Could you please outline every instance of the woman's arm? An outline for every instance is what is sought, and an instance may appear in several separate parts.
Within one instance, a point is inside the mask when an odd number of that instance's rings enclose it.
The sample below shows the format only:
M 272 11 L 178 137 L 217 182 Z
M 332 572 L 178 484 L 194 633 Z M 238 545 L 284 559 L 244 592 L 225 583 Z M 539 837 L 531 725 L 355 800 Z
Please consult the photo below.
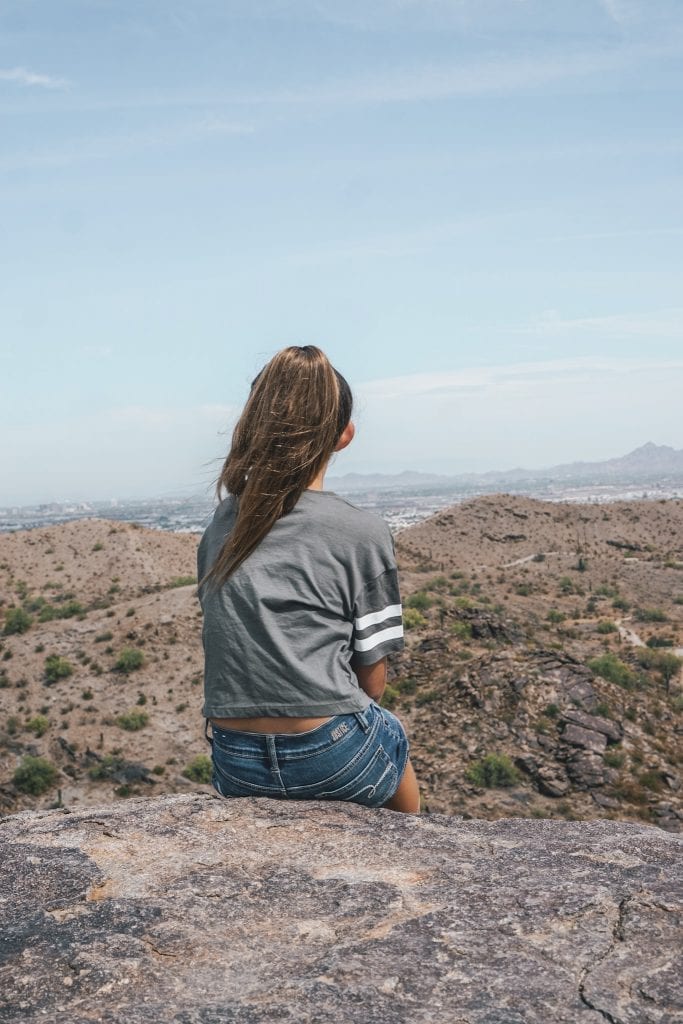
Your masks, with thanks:
M 387 673 L 387 659 L 386 656 L 374 663 L 369 665 L 357 664 L 352 656 L 350 664 L 358 679 L 360 687 L 367 693 L 370 698 L 376 701 L 380 700 L 385 690 Z

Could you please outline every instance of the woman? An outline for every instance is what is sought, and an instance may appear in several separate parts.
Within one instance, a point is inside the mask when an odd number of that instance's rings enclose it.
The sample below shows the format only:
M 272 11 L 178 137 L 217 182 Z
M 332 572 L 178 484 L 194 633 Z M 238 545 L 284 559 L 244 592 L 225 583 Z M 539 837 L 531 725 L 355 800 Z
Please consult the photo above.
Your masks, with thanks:
M 409 742 L 399 718 L 377 704 L 385 689 L 387 655 L 404 647 L 401 603 L 393 537 L 385 521 L 322 487 L 331 454 L 348 446 L 354 435 L 351 389 L 317 346 L 308 346 L 282 348 L 258 374 L 232 436 L 232 445 L 217 482 L 218 507 L 198 546 L 198 594 L 203 611 L 205 733 L 212 746 L 213 785 L 223 797 L 266 796 L 282 799 L 335 799 L 419 814 L 419 789 L 409 757 Z

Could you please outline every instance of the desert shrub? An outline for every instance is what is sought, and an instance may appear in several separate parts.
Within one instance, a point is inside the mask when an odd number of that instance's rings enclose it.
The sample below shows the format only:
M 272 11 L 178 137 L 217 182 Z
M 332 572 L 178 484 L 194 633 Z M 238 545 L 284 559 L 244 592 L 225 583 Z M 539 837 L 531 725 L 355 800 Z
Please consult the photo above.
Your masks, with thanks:
M 653 769 L 645 772 L 639 775 L 639 781 L 642 786 L 655 792 L 661 792 L 664 787 L 660 773 Z
M 644 608 L 640 607 L 635 609 L 634 616 L 638 621 L 647 622 L 667 622 L 668 618 L 666 614 L 662 609 L 654 608 Z
M 618 595 L 618 589 L 617 585 L 603 584 L 596 588 L 595 595 L 601 597 L 616 598 Z
M 629 601 L 622 597 L 616 597 L 612 602 L 612 608 L 619 610 L 626 611 L 630 610 L 631 606 Z
M 69 618 L 78 615 L 85 614 L 86 610 L 84 606 L 78 601 L 74 600 L 70 600 L 55 610 L 56 617 L 61 618 Z
M 532 561 L 536 563 L 544 562 L 546 557 L 544 553 L 539 552 L 534 555 Z
M 113 633 L 110 631 L 105 631 L 95 636 L 94 641 L 97 643 L 110 641 L 113 637 Z
M 467 779 L 474 784 L 488 788 L 514 785 L 519 779 L 519 773 L 508 756 L 504 754 L 500 755 L 495 753 L 486 755 L 483 759 L 473 762 L 467 769 L 465 773 Z
M 32 795 L 39 795 L 53 787 L 58 777 L 58 770 L 48 759 L 26 755 L 15 772 L 13 778 L 14 785 L 22 792 Z
M 574 592 L 574 584 L 571 578 L 567 576 L 563 576 L 558 583 L 558 587 L 561 594 L 566 595 L 570 594 Z
M 181 774 L 192 781 L 201 784 L 210 784 L 213 770 L 211 759 L 206 755 L 201 754 L 196 756 L 190 764 L 188 764 Z
M 534 726 L 535 731 L 538 733 L 547 734 L 550 730 L 553 724 L 550 719 L 542 715 L 537 720 Z
M 439 692 L 436 690 L 429 690 L 415 696 L 415 704 L 418 706 L 436 701 L 439 697 Z
M 668 693 L 671 681 L 678 675 L 683 667 L 683 659 L 670 651 L 658 650 L 653 650 L 649 648 L 642 648 L 638 650 L 637 656 L 640 663 L 645 665 L 644 658 L 648 656 L 648 666 L 656 670 L 660 675 Z
M 381 698 L 381 705 L 390 709 L 394 707 L 399 697 L 399 691 L 394 687 L 387 684 Z
M 534 589 L 532 584 L 526 583 L 518 583 L 515 587 L 515 593 L 520 596 L 530 596 Z
M 601 656 L 588 661 L 588 667 L 596 674 L 609 681 L 628 689 L 632 689 L 635 685 L 636 681 L 635 675 L 631 669 L 615 655 L 611 653 L 606 653 Z
M 449 585 L 447 578 L 443 575 L 438 575 L 424 585 L 426 590 L 438 590 L 447 589 Z
M 36 737 L 42 737 L 49 727 L 49 720 L 45 715 L 39 714 L 30 719 L 26 724 L 26 729 L 34 733 Z
M 415 693 L 417 689 L 417 680 L 412 677 L 408 677 L 396 681 L 396 686 L 400 693 L 403 694 L 410 695 Z
M 197 583 L 197 578 L 194 576 L 186 575 L 182 575 L 174 578 L 169 582 L 168 587 L 173 588 L 187 586 Z
M 122 649 L 114 665 L 114 670 L 124 673 L 128 673 L 141 667 L 144 662 L 144 656 L 143 652 L 135 648 L 127 647 Z
M 595 707 L 594 712 L 596 715 L 607 718 L 611 717 L 609 705 L 605 703 L 598 703 Z
M 104 545 L 103 543 L 98 541 L 93 545 L 92 550 L 94 552 L 99 551 L 104 549 Z
M 649 648 L 670 648 L 674 646 L 674 638 L 671 636 L 656 635 L 649 637 L 646 643 Z
M 405 607 L 409 609 L 415 609 L 419 611 L 423 611 L 431 607 L 434 603 L 434 599 L 428 595 L 425 591 L 421 590 L 409 596 L 405 603 Z
M 3 633 L 4 635 L 21 634 L 26 632 L 30 627 L 33 622 L 33 617 L 22 608 L 9 608 L 5 615 Z
M 417 610 L 413 608 L 407 608 L 403 613 L 403 624 L 406 630 L 427 625 L 427 619 Z
M 127 731 L 137 731 L 143 728 L 149 722 L 149 717 L 148 712 L 132 710 L 117 717 L 116 722 L 119 727 Z
M 609 634 L 617 632 L 618 627 L 613 621 L 609 620 L 603 620 L 597 624 L 596 628 L 598 633 L 603 634 Z
M 472 627 L 469 622 L 457 621 L 452 623 L 449 631 L 459 639 L 464 640 L 469 640 L 472 636 Z
M 557 718 L 560 712 L 559 706 L 555 703 L 550 703 L 545 706 L 544 711 L 544 715 L 550 718 Z
M 546 617 L 547 621 L 554 623 L 559 623 L 564 621 L 566 617 L 565 614 L 557 609 L 550 609 Z
M 618 768 L 622 767 L 625 759 L 625 755 L 623 751 L 620 751 L 611 749 L 607 749 L 603 754 L 604 761 L 608 766 Z
M 44 670 L 46 682 L 50 684 L 56 683 L 60 679 L 65 678 L 73 674 L 74 669 L 71 663 L 66 658 L 55 655 L 48 655 L 45 661 L 45 668 Z
M 642 804 L 647 803 L 648 797 L 646 789 L 643 786 L 631 781 L 625 781 L 618 784 L 615 788 L 615 795 L 631 803 Z

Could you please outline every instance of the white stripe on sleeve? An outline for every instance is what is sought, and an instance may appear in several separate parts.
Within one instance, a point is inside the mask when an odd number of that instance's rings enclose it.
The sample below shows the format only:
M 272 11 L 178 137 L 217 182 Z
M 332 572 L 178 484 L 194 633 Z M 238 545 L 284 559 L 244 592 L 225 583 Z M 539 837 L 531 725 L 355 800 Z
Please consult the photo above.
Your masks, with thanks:
M 401 614 L 402 610 L 401 603 L 386 606 L 383 610 L 372 612 L 355 619 L 354 624 L 355 630 L 359 632 L 371 625 L 377 624 L 388 618 Z
M 354 650 L 361 652 L 367 651 L 388 640 L 403 636 L 403 624 L 391 627 L 379 631 L 366 639 L 356 639 L 353 646 Z

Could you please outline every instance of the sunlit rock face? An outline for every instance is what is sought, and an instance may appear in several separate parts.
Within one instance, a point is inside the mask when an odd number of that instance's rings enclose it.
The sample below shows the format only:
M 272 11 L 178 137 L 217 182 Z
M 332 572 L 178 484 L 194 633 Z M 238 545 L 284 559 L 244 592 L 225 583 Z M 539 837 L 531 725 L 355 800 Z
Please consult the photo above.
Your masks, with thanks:
M 618 1021 L 624 1024 L 662 1024 L 681 1018 L 683 968 L 680 958 L 682 839 L 652 826 L 598 819 L 586 822 L 512 818 L 490 821 L 431 814 L 413 815 L 343 803 L 257 799 L 222 800 L 207 793 L 134 800 L 68 814 L 62 810 L 23 813 L 0 820 L 0 1022 L 257 1024 L 261 1022 L 495 1024 L 533 1024 Z

